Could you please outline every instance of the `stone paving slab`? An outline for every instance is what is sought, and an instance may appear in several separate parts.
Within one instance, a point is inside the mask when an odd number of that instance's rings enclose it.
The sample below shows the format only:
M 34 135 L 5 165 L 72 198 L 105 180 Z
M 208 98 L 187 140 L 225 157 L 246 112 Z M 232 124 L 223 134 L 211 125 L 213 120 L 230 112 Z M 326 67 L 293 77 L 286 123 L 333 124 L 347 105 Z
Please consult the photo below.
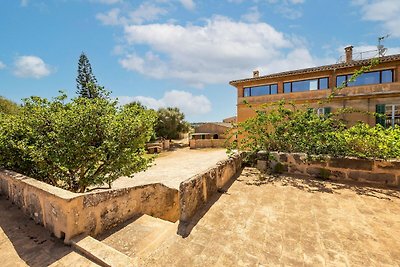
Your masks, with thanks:
M 146 171 L 135 174 L 133 178 L 125 177 L 121 177 L 114 181 L 111 188 L 122 188 L 155 183 L 161 183 L 171 188 L 178 189 L 181 182 L 186 180 L 191 177 L 210 168 L 220 161 L 227 159 L 226 149 L 219 149 L 215 148 L 211 149 L 197 149 L 181 148 L 174 151 L 163 152 L 158 156 L 152 166 L 148 169 Z
M 68 266 L 80 266 L 84 267 L 88 266 L 99 266 L 83 256 L 73 251 L 71 247 L 67 246 L 60 240 L 52 236 L 40 225 L 35 224 L 33 220 L 29 219 L 26 215 L 8 200 L 5 199 L 4 196 L 0 196 L 0 267 L 28 266 L 38 267 L 47 266 L 57 266 L 61 267 Z
M 400 192 L 396 190 L 369 187 L 282 176 L 278 177 L 262 176 L 256 169 L 246 168 L 241 175 L 226 192 L 215 197 L 215 202 L 208 206 L 204 215 L 197 218 L 198 223 L 192 225 L 193 229 L 187 238 L 183 238 L 176 234 L 176 229 L 171 229 L 153 252 L 138 256 L 140 266 L 400 266 Z M 114 233 L 118 238 L 113 240 L 113 235 L 109 235 L 107 244 L 117 249 L 140 251 L 138 247 L 130 247 L 130 237 L 141 229 L 129 225 Z

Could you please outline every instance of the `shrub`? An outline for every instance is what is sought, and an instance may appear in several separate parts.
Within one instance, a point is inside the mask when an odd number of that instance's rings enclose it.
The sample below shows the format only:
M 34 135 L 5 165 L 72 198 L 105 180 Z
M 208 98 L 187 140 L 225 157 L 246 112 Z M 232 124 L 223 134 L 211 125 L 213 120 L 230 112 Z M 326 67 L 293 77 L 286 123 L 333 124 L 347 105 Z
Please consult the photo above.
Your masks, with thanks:
M 90 99 L 79 97 L 68 103 L 64 103 L 66 96 L 62 95 L 51 101 L 38 97 L 33 97 L 25 99 L 18 115 L 0 115 L 0 167 L 9 169 L 29 175 L 39 180 L 76 192 L 84 192 L 88 186 L 109 184 L 120 176 L 130 176 L 136 172 L 146 169 L 151 159 L 145 156 L 144 146 L 152 134 L 156 118 L 155 112 L 135 106 L 118 108 L 116 102 L 101 98 Z
M 362 158 L 379 158 L 383 159 L 396 158 L 400 158 L 400 127 L 383 128 L 379 125 L 373 127 L 361 122 L 350 128 L 346 128 L 344 122 L 337 118 L 344 112 L 356 112 L 353 110 L 342 110 L 337 113 L 320 116 L 306 106 L 299 108 L 294 105 L 282 101 L 275 105 L 264 105 L 260 109 L 255 111 L 256 115 L 244 122 L 238 124 L 238 134 L 243 136 L 239 146 L 240 149 L 249 151 L 252 153 L 262 150 L 295 153 L 293 152 L 305 153 L 309 155 L 328 155 L 336 157 L 346 156 L 350 156 Z

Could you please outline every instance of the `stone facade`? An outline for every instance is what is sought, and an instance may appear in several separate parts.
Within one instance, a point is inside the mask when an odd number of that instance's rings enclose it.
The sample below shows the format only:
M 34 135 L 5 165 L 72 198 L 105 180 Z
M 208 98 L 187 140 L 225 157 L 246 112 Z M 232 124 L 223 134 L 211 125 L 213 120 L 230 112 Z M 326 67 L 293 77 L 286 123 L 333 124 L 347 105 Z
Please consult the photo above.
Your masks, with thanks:
M 190 138 L 189 143 L 191 149 L 200 148 L 219 148 L 226 147 L 226 142 L 229 140 L 225 139 L 191 139 Z
M 269 166 L 272 170 L 276 169 L 277 164 L 281 165 L 281 169 L 290 174 L 297 174 L 326 179 L 361 182 L 373 184 L 400 187 L 400 161 L 389 161 L 368 159 L 350 158 L 334 158 L 326 157 L 320 160 L 309 160 L 305 154 L 297 153 L 284 153 L 272 152 L 270 157 L 274 158 L 269 162 Z M 264 171 L 268 164 L 264 164 L 265 160 L 259 160 L 257 166 Z

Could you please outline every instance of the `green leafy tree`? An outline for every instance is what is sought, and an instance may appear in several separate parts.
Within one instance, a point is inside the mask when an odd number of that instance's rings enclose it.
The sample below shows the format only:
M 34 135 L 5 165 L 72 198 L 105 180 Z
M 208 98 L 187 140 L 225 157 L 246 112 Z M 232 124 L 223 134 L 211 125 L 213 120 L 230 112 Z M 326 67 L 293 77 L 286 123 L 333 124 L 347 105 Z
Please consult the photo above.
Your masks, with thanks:
M 190 127 L 189 123 L 184 120 L 185 116 L 178 108 L 167 107 L 169 108 L 161 108 L 157 111 L 158 119 L 156 127 L 156 132 L 157 136 L 169 139 L 175 139 L 179 138 L 179 133 L 185 133 L 189 131 Z
M 81 97 L 90 98 L 104 97 L 107 95 L 103 87 L 97 85 L 97 81 L 92 71 L 92 68 L 88 58 L 85 53 L 82 52 L 79 59 L 78 64 L 78 75 L 76 79 L 77 85 L 77 89 L 76 93 Z
M 68 103 L 64 103 L 66 96 L 62 95 L 51 101 L 43 98 L 33 97 L 24 100 L 24 104 L 21 108 L 20 115 L 5 115 L 0 122 L 0 167 L 9 169 L 26 174 L 43 181 L 75 192 L 83 192 L 90 186 L 109 184 L 120 176 L 130 176 L 137 172 L 146 169 L 151 161 L 145 154 L 145 144 L 151 137 L 156 119 L 155 111 L 142 109 L 135 106 L 131 106 L 118 108 L 116 102 L 101 98 L 90 99 L 79 97 Z
M 0 113 L 7 114 L 14 114 L 18 113 L 19 107 L 18 105 L 10 100 L 7 99 L 1 96 L 0 97 Z

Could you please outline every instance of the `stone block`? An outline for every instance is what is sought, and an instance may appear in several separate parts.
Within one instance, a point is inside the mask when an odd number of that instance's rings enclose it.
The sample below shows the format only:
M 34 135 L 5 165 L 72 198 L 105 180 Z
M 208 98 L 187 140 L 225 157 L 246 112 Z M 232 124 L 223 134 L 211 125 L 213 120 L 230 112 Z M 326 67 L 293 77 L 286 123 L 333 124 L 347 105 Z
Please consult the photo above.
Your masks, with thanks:
M 329 179 L 331 175 L 331 170 L 323 168 L 311 166 L 306 169 L 306 173 L 313 177 L 325 179 Z
M 282 163 L 286 163 L 288 161 L 288 157 L 286 153 L 280 153 L 279 156 L 279 161 Z
M 266 172 L 268 168 L 268 162 L 265 160 L 257 160 L 257 166 L 256 168 L 261 172 Z
M 347 178 L 347 176 L 345 172 L 341 171 L 331 171 L 331 175 L 330 178 L 334 180 L 346 180 Z
M 377 168 L 384 170 L 396 171 L 400 172 L 400 161 L 376 161 L 375 163 Z
M 360 171 L 350 171 L 348 175 L 350 179 L 357 181 L 361 181 L 379 184 L 394 185 L 396 185 L 396 179 L 395 174 L 389 173 L 376 173 Z
M 298 174 L 302 174 L 304 173 L 304 169 L 306 169 L 302 166 L 300 166 L 296 164 L 293 164 L 289 166 L 288 171 L 290 173 Z
M 337 168 L 350 169 L 361 170 L 365 170 L 372 171 L 374 163 L 373 160 L 360 159 L 352 158 L 331 158 L 329 162 L 329 167 Z

